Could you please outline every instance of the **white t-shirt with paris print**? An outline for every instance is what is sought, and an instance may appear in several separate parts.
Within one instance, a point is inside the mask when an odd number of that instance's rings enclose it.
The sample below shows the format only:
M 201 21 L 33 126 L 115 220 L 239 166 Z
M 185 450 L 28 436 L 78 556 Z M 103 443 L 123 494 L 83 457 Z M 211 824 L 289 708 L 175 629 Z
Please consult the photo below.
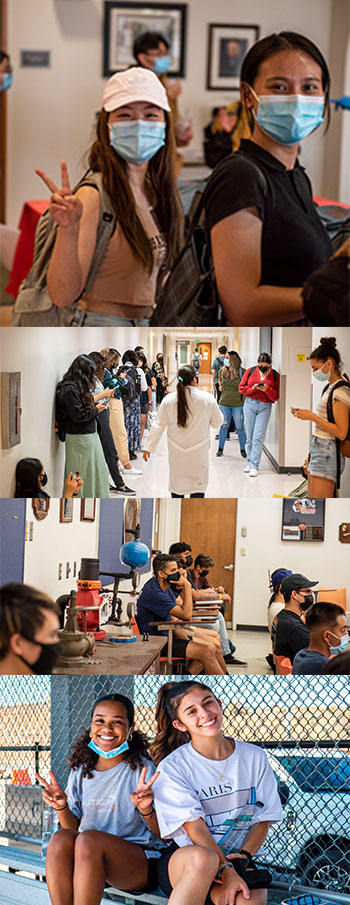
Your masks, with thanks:
M 193 843 L 182 825 L 203 817 L 216 843 L 226 852 L 224 837 L 231 830 L 229 851 L 239 851 L 248 831 L 253 825 L 265 821 L 276 822 L 282 819 L 283 814 L 275 777 L 264 750 L 252 744 L 235 740 L 235 748 L 229 758 L 220 761 L 212 760 L 200 754 L 188 743 L 177 749 L 161 761 L 158 767 L 160 774 L 153 787 L 155 805 L 162 839 L 174 839 L 179 847 Z

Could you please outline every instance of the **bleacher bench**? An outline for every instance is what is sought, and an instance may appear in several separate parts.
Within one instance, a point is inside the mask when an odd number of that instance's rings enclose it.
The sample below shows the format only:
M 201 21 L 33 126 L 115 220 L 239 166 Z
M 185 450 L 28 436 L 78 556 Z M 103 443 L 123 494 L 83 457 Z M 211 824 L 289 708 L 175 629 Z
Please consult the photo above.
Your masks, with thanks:
M 43 878 L 45 877 L 45 862 L 40 853 L 20 849 L 11 845 L 7 846 L 0 844 L 0 867 L 9 868 L 11 872 L 0 869 L 0 905 L 50 905 L 50 899 L 46 883 Z M 107 887 L 100 905 L 111 905 L 112 901 L 122 905 L 136 905 L 141 902 L 145 905 L 166 905 L 167 899 L 160 890 L 150 893 L 140 895 L 121 891 L 113 887 Z M 36 879 L 23 877 L 11 871 L 20 871 L 34 874 Z

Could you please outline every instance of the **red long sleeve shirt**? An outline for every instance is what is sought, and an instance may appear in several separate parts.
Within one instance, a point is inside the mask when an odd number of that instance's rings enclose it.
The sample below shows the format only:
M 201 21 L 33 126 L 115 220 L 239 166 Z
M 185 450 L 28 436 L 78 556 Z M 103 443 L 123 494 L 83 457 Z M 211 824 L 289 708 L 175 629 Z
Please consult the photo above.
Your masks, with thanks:
M 263 379 L 259 372 L 259 368 L 256 366 L 250 375 L 251 369 L 247 369 L 243 376 L 238 389 L 240 393 L 249 398 L 264 402 L 269 402 L 273 403 L 279 399 L 280 377 L 279 373 L 271 369 L 267 376 Z M 261 382 L 267 385 L 268 388 L 265 392 L 258 389 L 253 390 L 253 386 Z

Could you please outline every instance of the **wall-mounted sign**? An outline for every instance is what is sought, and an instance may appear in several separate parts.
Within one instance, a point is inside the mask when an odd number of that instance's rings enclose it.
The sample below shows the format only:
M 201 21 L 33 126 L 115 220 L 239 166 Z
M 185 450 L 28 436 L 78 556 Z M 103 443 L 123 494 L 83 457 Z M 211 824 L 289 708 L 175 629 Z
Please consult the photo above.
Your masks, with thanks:
M 23 67 L 45 68 L 49 68 L 51 64 L 50 61 L 50 51 L 34 50 L 31 51 L 27 50 L 22 50 L 20 57 L 20 66 Z
M 2 449 L 8 449 L 20 444 L 21 440 L 21 376 L 20 372 L 1 372 L 1 443 Z
M 297 362 L 305 362 L 306 358 L 304 353 L 301 353 L 297 354 Z

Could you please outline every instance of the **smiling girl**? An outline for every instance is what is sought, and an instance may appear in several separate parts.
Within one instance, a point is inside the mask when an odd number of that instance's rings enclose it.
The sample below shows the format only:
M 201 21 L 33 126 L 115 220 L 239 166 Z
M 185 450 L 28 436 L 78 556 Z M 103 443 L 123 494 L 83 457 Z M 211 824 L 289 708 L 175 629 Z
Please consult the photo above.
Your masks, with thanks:
M 267 897 L 265 886 L 269 879 L 268 872 L 257 870 L 252 858 L 260 849 L 267 835 L 270 823 L 281 819 L 282 813 L 276 782 L 265 753 L 260 748 L 224 735 L 222 705 L 207 685 L 194 681 L 182 681 L 163 685 L 159 692 L 156 712 L 158 731 L 152 750 L 152 755 L 160 773 L 154 788 L 155 805 L 162 838 L 173 841 L 173 845 L 163 858 L 159 884 L 169 897 L 169 905 L 203 905 L 207 902 L 216 905 L 242 905 L 248 898 L 253 905 L 265 905 Z
M 51 785 L 38 775 L 37 777 L 44 787 L 43 796 L 45 803 L 51 805 L 57 812 L 61 828 L 51 839 L 47 854 L 46 875 L 52 905 L 99 905 L 106 881 L 124 890 L 147 891 L 157 887 L 156 862 L 165 846 L 160 840 L 157 819 L 152 804 L 153 798 L 152 785 L 158 775 L 148 757 L 146 739 L 134 726 L 134 710 L 132 702 L 121 694 L 106 695 L 94 704 L 90 728 L 75 742 L 70 762 L 71 769 L 66 793 L 59 785 L 53 773 L 50 773 Z

